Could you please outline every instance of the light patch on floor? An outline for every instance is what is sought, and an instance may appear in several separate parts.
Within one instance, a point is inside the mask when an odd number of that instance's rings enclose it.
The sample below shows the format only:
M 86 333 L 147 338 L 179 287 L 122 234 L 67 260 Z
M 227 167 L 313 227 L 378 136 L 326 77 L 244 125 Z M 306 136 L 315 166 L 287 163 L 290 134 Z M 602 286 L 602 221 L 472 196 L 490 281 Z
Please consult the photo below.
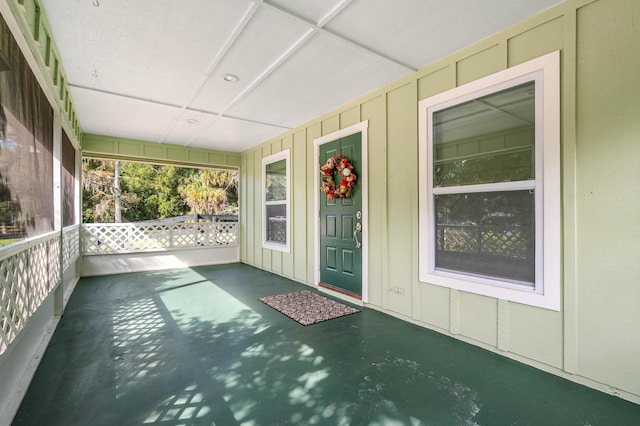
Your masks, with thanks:
M 256 327 L 256 334 L 260 331 L 256 323 L 263 318 L 246 305 L 220 288 L 214 283 L 203 278 L 203 281 L 162 291 L 159 295 L 162 301 L 182 331 L 186 333 L 190 330 L 192 321 L 209 322 L 213 325 L 217 325 L 226 323 L 237 322 L 239 318 L 243 318 L 244 325 Z
M 143 424 L 191 424 L 194 420 L 201 419 L 208 416 L 211 412 L 211 408 L 207 405 L 203 405 L 204 395 L 198 391 L 198 386 L 194 384 L 186 387 L 182 393 L 172 395 L 161 402 L 156 407 L 143 422 Z
M 152 378 L 164 373 L 164 341 L 159 337 L 167 326 L 153 299 L 149 298 L 142 298 L 128 303 L 116 304 L 113 311 L 113 348 L 116 398 L 124 397 L 135 388 L 139 380 Z

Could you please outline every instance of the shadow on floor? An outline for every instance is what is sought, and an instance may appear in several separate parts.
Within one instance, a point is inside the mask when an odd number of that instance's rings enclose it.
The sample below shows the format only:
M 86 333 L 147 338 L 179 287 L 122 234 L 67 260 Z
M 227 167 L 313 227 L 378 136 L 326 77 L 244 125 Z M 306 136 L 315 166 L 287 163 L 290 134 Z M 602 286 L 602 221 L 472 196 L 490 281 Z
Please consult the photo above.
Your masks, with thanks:
M 640 418 L 640 407 L 540 371 L 492 353 L 366 308 L 360 313 L 304 327 L 258 301 L 259 297 L 310 288 L 240 263 L 187 269 L 86 278 L 80 280 L 14 421 L 15 425 L 350 425 L 637 425 Z

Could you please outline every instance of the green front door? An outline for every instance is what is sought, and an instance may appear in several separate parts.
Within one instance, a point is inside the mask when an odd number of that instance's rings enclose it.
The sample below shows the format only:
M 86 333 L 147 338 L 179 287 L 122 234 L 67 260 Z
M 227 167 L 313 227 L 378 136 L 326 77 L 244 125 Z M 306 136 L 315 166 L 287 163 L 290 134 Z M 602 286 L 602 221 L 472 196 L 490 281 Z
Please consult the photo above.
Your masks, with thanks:
M 319 146 L 319 161 L 321 166 L 331 157 L 338 154 L 349 159 L 354 167 L 353 171 L 357 176 L 355 188 L 349 198 L 329 199 L 323 192 L 319 192 L 320 198 L 320 285 L 360 298 L 362 294 L 362 234 L 361 230 L 362 218 L 362 199 L 361 182 L 359 174 L 362 169 L 361 159 L 362 153 L 361 133 L 357 133 Z M 335 175 L 335 180 L 339 185 L 341 178 Z

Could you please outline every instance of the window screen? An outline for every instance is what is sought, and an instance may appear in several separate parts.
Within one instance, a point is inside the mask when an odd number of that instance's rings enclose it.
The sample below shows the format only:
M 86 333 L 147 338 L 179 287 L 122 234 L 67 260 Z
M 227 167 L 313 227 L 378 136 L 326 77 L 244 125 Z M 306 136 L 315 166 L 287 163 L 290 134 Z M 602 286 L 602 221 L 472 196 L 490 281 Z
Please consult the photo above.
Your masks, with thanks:
M 435 269 L 494 278 L 535 286 L 535 186 L 530 190 L 508 190 L 503 183 L 534 181 L 535 177 L 535 80 L 433 112 L 433 178 L 435 217 Z M 479 191 L 478 185 L 483 185 L 484 191 Z
M 287 215 L 286 211 L 287 197 L 287 189 L 286 158 L 272 163 L 266 164 L 265 169 L 265 190 L 266 212 L 266 241 L 276 243 L 286 244 L 286 231 Z
M 62 135 L 62 180 L 63 194 L 62 198 L 63 206 L 63 226 L 69 226 L 76 223 L 75 196 L 75 174 L 76 152 L 67 134 L 63 130 Z
M 0 239 L 21 238 L 39 235 L 54 229 L 53 199 L 53 111 L 48 101 L 9 30 L 4 20 L 0 18 Z

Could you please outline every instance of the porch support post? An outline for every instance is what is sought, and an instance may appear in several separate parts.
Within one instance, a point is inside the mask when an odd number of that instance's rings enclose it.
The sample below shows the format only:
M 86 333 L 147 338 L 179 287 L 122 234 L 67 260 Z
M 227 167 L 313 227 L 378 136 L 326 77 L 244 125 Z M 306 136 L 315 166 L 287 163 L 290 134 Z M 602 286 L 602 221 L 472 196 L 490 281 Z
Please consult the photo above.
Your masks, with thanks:
M 64 292 L 61 279 L 63 271 L 63 236 L 62 232 L 63 226 L 63 219 L 62 202 L 63 198 L 62 177 L 62 127 L 60 111 L 56 110 L 54 113 L 53 128 L 53 196 L 54 218 L 54 230 L 59 232 L 58 245 L 59 243 L 59 256 L 58 258 L 60 275 L 56 278 L 60 281 L 57 283 L 48 283 L 56 286 L 53 294 L 54 312 L 54 316 L 58 317 L 63 314 L 64 304 Z

